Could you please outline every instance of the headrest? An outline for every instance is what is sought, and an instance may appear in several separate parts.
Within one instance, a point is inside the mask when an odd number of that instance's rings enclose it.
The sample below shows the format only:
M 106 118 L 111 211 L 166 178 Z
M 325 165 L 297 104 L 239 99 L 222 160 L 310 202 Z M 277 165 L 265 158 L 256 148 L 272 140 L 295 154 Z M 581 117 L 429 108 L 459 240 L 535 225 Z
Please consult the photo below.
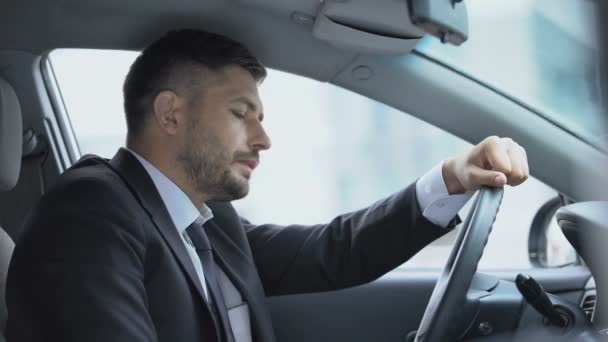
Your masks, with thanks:
M 6 326 L 7 315 L 6 300 L 5 294 L 6 292 L 6 282 L 9 265 L 10 261 L 15 245 L 13 241 L 10 237 L 5 231 L 0 228 L 0 342 Z
M 21 111 L 18 99 L 14 90 L 6 81 L 0 78 L 0 191 L 9 191 L 15 186 L 18 180 L 20 171 L 22 152 L 22 120 Z

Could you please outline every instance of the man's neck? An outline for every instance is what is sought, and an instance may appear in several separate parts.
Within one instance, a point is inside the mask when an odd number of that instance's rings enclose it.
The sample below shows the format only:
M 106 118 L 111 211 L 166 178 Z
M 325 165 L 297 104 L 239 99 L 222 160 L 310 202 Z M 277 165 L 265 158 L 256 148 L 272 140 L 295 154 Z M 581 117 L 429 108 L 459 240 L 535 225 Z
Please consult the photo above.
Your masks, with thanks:
M 163 158 L 163 153 L 153 153 L 147 149 L 137 145 L 138 144 L 127 144 L 127 148 L 132 151 L 133 151 L 145 159 L 179 187 L 189 198 L 196 207 L 200 208 L 209 198 L 203 194 L 198 193 L 197 191 L 193 190 L 194 187 L 190 185 L 188 178 L 175 161 L 176 160 L 168 160 L 171 158 Z

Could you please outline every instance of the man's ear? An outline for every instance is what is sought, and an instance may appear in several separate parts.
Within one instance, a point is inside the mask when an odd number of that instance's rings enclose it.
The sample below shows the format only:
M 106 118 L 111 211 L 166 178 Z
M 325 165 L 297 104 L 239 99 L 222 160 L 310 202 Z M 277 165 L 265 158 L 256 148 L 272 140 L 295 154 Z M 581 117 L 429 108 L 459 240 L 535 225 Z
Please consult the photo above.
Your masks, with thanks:
M 159 93 L 155 98 L 153 104 L 153 113 L 155 122 L 162 131 L 169 135 L 174 135 L 177 133 L 179 120 L 178 108 L 181 102 L 177 95 L 173 91 L 165 90 Z

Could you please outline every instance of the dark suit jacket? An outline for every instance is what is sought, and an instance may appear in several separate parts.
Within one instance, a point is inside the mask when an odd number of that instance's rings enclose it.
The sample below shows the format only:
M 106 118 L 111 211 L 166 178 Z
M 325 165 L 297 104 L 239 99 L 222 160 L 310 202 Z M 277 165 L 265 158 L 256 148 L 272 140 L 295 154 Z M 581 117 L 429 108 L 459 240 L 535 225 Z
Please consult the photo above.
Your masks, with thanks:
M 110 162 L 94 156 L 85 157 L 62 175 L 34 209 L 17 244 L 10 267 L 7 293 L 9 313 L 7 333 L 9 342 L 44 341 L 101 341 L 105 342 L 168 341 L 216 341 L 217 337 L 193 266 L 181 239 L 152 181 L 143 167 L 128 151 L 121 149 Z M 413 184 L 406 189 L 365 209 L 337 217 L 329 223 L 312 226 L 254 225 L 239 217 L 229 202 L 207 203 L 214 213 L 214 219 L 206 226 L 219 265 L 239 290 L 250 308 L 253 341 L 275 341 L 271 318 L 266 303 L 266 296 L 339 289 L 370 282 L 399 265 L 447 230 L 432 224 L 420 214 Z

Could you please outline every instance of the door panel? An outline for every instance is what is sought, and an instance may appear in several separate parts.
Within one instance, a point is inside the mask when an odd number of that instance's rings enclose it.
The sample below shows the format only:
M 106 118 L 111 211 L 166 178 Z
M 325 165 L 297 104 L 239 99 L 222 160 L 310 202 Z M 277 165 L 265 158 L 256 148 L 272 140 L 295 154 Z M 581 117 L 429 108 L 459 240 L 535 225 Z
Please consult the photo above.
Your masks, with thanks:
M 353 341 L 403 341 L 408 332 L 416 329 L 421 318 L 436 281 L 438 272 L 397 272 L 392 272 L 372 283 L 344 290 L 312 294 L 284 296 L 269 298 L 274 327 L 279 341 Z
M 404 341 L 408 333 L 417 329 L 439 274 L 439 270 L 427 271 L 396 270 L 372 283 L 344 290 L 311 294 L 271 297 L 269 301 L 275 329 L 279 341 L 297 342 L 302 341 L 314 341 L 318 342 L 341 341 L 357 342 L 362 341 Z M 506 280 L 514 280 L 518 273 L 526 273 L 537 279 L 548 291 L 562 296 L 578 304 L 582 296 L 585 285 L 590 276 L 589 270 L 581 266 L 559 268 L 512 271 L 484 272 Z

